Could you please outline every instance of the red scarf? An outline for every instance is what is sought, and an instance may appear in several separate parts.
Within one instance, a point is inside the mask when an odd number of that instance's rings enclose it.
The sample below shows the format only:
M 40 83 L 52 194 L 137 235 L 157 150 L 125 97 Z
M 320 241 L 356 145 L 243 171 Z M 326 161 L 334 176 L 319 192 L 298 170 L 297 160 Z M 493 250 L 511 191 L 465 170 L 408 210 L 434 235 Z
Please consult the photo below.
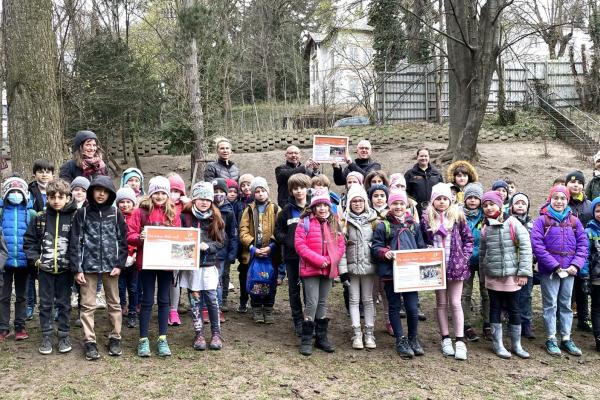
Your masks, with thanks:
M 98 174 L 101 170 L 103 172 L 105 168 L 105 164 L 100 156 L 88 157 L 82 155 L 82 163 L 83 175 L 86 177 L 91 177 Z

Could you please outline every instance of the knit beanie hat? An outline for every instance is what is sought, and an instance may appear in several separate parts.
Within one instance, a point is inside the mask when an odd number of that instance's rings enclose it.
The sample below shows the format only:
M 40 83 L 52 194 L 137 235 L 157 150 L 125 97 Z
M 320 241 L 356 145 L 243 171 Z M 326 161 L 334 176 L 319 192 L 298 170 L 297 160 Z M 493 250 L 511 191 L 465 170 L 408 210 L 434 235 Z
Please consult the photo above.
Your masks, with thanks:
M 600 204 L 600 196 L 598 196 L 592 201 L 591 206 L 592 214 L 594 214 L 596 206 Z
M 477 182 L 478 183 L 470 183 L 466 185 L 463 191 L 465 200 L 469 198 L 470 197 L 475 197 L 481 200 L 484 193 L 483 188 L 481 184 Z
M 231 179 L 226 179 L 227 188 L 229 189 L 234 188 L 239 192 L 239 186 L 237 182 L 235 180 Z
M 404 202 L 404 204 L 408 205 L 408 201 L 406 191 L 398 188 L 392 188 L 389 193 L 388 200 L 388 206 L 390 206 L 396 201 L 400 201 Z
M 503 207 L 503 203 L 502 198 L 500 193 L 496 191 L 489 191 L 484 193 L 481 200 L 482 204 L 483 205 L 486 201 L 490 201 L 497 205 L 501 211 Z
M 578 181 L 583 185 L 585 185 L 585 178 L 583 172 L 579 170 L 578 170 L 570 172 L 565 179 L 566 183 L 577 180 Z
M 213 189 L 220 189 L 225 193 L 227 193 L 228 189 L 228 187 L 225 179 L 221 178 L 217 178 L 212 181 Z
M 86 191 L 87 191 L 90 185 L 90 181 L 86 178 L 82 176 L 79 176 L 74 179 L 73 180 L 70 185 L 70 190 L 73 191 L 74 189 L 78 187 L 82 188 Z
M 432 191 L 430 199 L 431 204 L 432 203 L 439 197 L 444 196 L 448 198 L 448 199 L 452 199 L 452 193 L 449 185 L 445 183 L 438 183 L 432 187 Z
M 504 188 L 507 192 L 508 190 L 508 184 L 503 180 L 496 180 L 498 181 L 494 181 L 492 185 L 491 190 L 496 190 L 499 188 Z
M 128 181 L 133 177 L 137 177 L 139 180 L 141 185 L 140 186 L 140 190 L 141 194 L 144 194 L 144 190 L 143 188 L 144 184 L 144 180 L 142 172 L 138 169 L 133 167 L 125 170 L 122 175 L 120 187 L 124 187 L 126 186 Z
M 98 144 L 98 139 L 97 135 L 93 132 L 88 130 L 77 131 L 75 138 L 73 140 L 72 148 L 72 152 L 74 153 L 80 149 L 81 145 L 90 139 L 94 139 Z
M 192 200 L 196 200 L 201 199 L 207 200 L 214 201 L 214 192 L 213 185 L 209 182 L 197 182 L 192 188 Z
M 518 201 L 524 201 L 527 207 L 529 208 L 529 200 L 528 196 L 523 193 L 521 193 L 519 192 L 512 196 L 509 203 L 510 207 L 512 207 L 512 205 Z
M 265 178 L 258 176 L 253 179 L 251 183 L 251 192 L 254 193 L 258 187 L 262 187 L 264 189 L 269 193 L 270 192 L 268 184 Z
M 133 189 L 127 186 L 121 188 L 117 191 L 116 196 L 115 203 L 118 205 L 121 200 L 130 200 L 134 205 L 138 202 L 137 201 L 135 193 Z
M 553 194 L 559 192 L 565 194 L 567 201 L 570 201 L 570 192 L 566 186 L 562 185 L 556 185 L 551 188 L 550 191 L 548 198 L 548 202 L 552 198 Z
M 310 207 L 312 208 L 318 204 L 324 203 L 329 205 L 331 207 L 332 203 L 331 202 L 329 191 L 326 189 L 317 189 L 312 192 Z M 356 186 L 357 185 L 353 185 L 352 187 Z
M 177 190 L 184 196 L 186 195 L 185 184 L 181 176 L 175 173 L 172 173 L 168 178 L 170 185 L 170 189 L 173 190 L 173 189 Z
M 388 187 L 382 184 L 375 184 L 370 187 L 368 191 L 368 195 L 369 199 L 372 199 L 373 193 L 378 190 L 381 190 L 385 192 L 386 198 L 390 196 L 389 195 Z
M 401 186 L 402 186 L 406 189 L 406 181 L 404 175 L 400 173 L 395 173 L 390 176 L 390 188 Z
M 359 185 L 351 185 L 349 189 L 348 188 L 347 201 L 348 206 L 352 200 L 353 199 L 357 197 L 358 197 L 362 198 L 365 202 L 366 207 L 368 207 L 369 200 L 366 192 L 363 186 Z
M 16 190 L 22 193 L 24 200 L 29 201 L 29 194 L 28 185 L 26 181 L 20 178 L 16 177 L 11 177 L 6 179 L 2 185 L 2 198 L 5 199 L 10 191 Z
M 347 181 L 349 177 L 353 176 L 357 178 L 360 185 L 363 185 L 364 180 L 364 176 L 360 173 L 355 171 L 353 171 L 349 173 L 348 174 L 346 177 L 346 181 Z
M 149 186 L 148 195 L 151 196 L 155 193 L 159 192 L 163 192 L 170 196 L 170 184 L 169 180 L 165 177 L 161 176 L 157 176 L 149 180 Z
M 250 183 L 254 180 L 254 176 L 251 174 L 243 174 L 239 177 L 238 182 L 238 183 L 240 186 L 245 182 Z

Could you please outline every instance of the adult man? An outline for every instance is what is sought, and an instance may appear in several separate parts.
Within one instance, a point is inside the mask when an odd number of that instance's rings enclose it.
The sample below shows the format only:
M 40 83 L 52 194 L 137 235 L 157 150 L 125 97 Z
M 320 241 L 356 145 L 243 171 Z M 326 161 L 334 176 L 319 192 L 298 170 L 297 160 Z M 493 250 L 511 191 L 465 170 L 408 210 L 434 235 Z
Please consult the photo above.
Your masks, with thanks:
M 217 141 L 216 145 L 218 160 L 207 164 L 204 173 L 204 181 L 211 182 L 216 178 L 231 179 L 237 181 L 239 177 L 239 168 L 230 160 L 232 153 L 232 147 L 230 142 L 227 138 L 222 138 Z
M 334 181 L 336 185 L 342 186 L 346 184 L 346 178 L 349 173 L 353 171 L 359 172 L 365 177 L 370 171 L 381 170 L 381 165 L 371 159 L 372 149 L 370 142 L 367 140 L 361 140 L 357 145 L 356 151 L 357 157 L 353 162 L 351 159 L 346 160 L 347 165 L 342 171 L 342 167 L 337 163 L 332 164 Z
M 300 161 L 300 149 L 296 146 L 292 145 L 287 148 L 285 154 L 286 162 L 275 169 L 276 180 L 278 185 L 278 192 L 277 203 L 282 209 L 289 201 L 288 179 L 294 174 L 302 173 L 312 177 L 319 174 L 320 164 L 313 161 L 309 158 L 303 165 Z

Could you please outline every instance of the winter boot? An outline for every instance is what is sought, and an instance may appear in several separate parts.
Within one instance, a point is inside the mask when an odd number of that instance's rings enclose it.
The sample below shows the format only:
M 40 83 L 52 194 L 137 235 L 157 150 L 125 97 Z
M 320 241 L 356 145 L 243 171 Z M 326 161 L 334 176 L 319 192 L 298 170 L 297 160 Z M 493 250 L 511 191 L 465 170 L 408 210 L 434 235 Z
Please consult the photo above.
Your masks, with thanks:
M 526 359 L 530 357 L 529 353 L 522 348 L 521 344 L 521 340 L 522 326 L 520 325 L 509 325 L 509 327 L 511 338 L 511 342 L 512 350 L 518 357 Z
M 253 321 L 256 323 L 264 323 L 265 319 L 262 306 L 253 307 L 255 306 L 252 307 L 252 311 Z
M 376 348 L 376 344 L 374 334 L 374 327 L 372 326 L 366 326 L 364 338 L 364 342 L 365 348 L 370 349 L 374 349 Z
M 302 321 L 302 327 L 301 344 L 299 352 L 303 355 L 308 356 L 312 354 L 312 348 L 313 350 L 312 342 L 313 332 L 315 328 L 314 322 L 309 320 Z
M 328 317 L 323 319 L 315 319 L 315 333 L 316 337 L 315 342 L 315 347 L 320 349 L 328 353 L 333 353 L 335 350 L 334 346 L 329 342 L 327 334 L 328 334 L 328 327 L 329 321 Z
M 265 306 L 263 309 L 263 313 L 264 323 L 267 324 L 273 324 L 274 322 L 273 306 Z
M 299 320 L 294 320 L 294 332 L 297 337 L 301 337 L 302 335 L 302 328 L 303 322 L 300 318 Z
M 363 344 L 362 335 L 362 331 L 360 326 L 356 326 L 358 327 L 353 327 L 354 334 L 352 338 L 352 345 L 353 349 L 355 349 L 360 350 L 364 348 Z
M 491 326 L 493 349 L 496 355 L 497 355 L 501 358 L 507 359 L 511 357 L 511 353 L 505 348 L 502 339 L 502 323 L 492 323 Z

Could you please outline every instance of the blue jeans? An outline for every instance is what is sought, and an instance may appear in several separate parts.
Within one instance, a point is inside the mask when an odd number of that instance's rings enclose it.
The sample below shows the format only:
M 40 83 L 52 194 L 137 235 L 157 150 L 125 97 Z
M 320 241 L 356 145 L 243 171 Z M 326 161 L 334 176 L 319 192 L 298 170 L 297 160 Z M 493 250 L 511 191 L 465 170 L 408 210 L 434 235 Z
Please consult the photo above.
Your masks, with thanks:
M 533 277 L 528 277 L 527 284 L 522 287 L 519 291 L 519 295 L 518 300 L 519 302 L 520 314 L 522 322 L 531 322 L 533 317 L 532 308 L 532 297 L 533 281 Z
M 394 286 L 393 281 L 384 281 L 384 289 L 388 300 L 389 308 L 389 319 L 394 331 L 395 338 L 399 338 L 404 336 L 403 330 L 400 317 L 400 312 L 403 302 L 407 316 L 408 336 L 411 337 L 416 337 L 418 333 L 418 293 L 414 292 L 398 293 L 394 292 Z
M 141 310 L 139 318 L 140 328 L 140 338 L 148 337 L 149 328 L 149 324 L 151 317 L 152 308 L 154 301 L 155 288 L 157 287 L 158 321 L 159 329 L 159 335 L 166 335 L 168 327 L 169 301 L 170 293 L 170 288 L 173 276 L 173 271 L 151 270 L 143 270 L 139 273 L 142 284 L 143 292 L 141 302 Z
M 198 332 L 203 332 L 203 322 L 201 316 L 201 314 L 204 304 L 206 304 L 209 316 L 211 327 L 211 332 L 214 334 L 220 332 L 219 310 L 217 296 L 217 290 L 204 290 L 192 294 L 192 295 L 196 301 L 194 301 L 192 311 L 192 319 L 195 331 Z
M 137 306 L 139 301 L 137 288 L 138 286 L 138 272 L 137 267 L 135 265 L 122 269 L 119 278 L 119 294 L 121 306 L 123 310 L 128 298 L 128 315 L 135 316 L 137 313 Z
M 557 328 L 557 308 L 559 317 L 559 334 L 563 337 L 571 334 L 571 330 L 573 318 L 573 313 L 571 307 L 571 298 L 574 281 L 574 276 L 568 276 L 561 279 L 554 273 L 550 275 L 540 275 L 540 280 L 542 297 L 543 313 L 544 322 L 548 338 L 556 338 Z

